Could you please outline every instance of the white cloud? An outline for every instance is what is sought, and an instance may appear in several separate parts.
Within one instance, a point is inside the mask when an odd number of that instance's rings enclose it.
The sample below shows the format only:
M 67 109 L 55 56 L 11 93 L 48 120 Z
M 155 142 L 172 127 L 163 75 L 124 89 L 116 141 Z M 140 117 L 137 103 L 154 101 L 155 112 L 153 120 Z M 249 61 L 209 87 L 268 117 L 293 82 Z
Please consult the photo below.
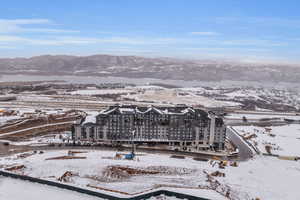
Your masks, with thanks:
M 284 27 L 299 28 L 300 26 L 300 19 L 298 18 L 287 18 L 269 17 L 218 17 L 213 20 L 218 23 L 228 24 L 232 24 L 236 23 L 244 25 L 267 26 L 278 27 Z
M 193 51 L 212 52 L 224 52 L 228 51 L 235 52 L 255 52 L 259 53 L 266 52 L 270 52 L 270 49 L 256 48 L 242 48 L 224 47 L 188 47 L 186 48 L 181 48 L 181 49 L 189 51 Z
M 191 35 L 208 36 L 214 36 L 219 35 L 219 33 L 213 32 L 190 32 Z
M 4 35 L 0 35 L 0 43 L 8 43 L 22 41 L 24 40 L 24 38 L 16 36 Z
M 9 19 L 0 19 L 0 23 L 7 24 L 16 24 L 20 25 L 33 24 L 49 24 L 54 23 L 51 20 L 47 19 L 11 19 L 13 20 Z
M 14 33 L 33 32 L 53 33 L 69 33 L 80 32 L 78 31 L 70 30 L 58 29 L 44 28 L 40 28 L 24 27 L 25 25 L 29 26 L 46 25 L 54 25 L 54 24 L 51 20 L 45 19 L 15 19 L 11 20 L 5 19 L 0 19 L 0 33 Z
M 92 37 L 84 37 L 64 36 L 60 36 L 44 38 L 40 39 L 41 38 L 33 38 L 10 35 L 0 35 L 0 44 L 7 44 L 12 43 L 16 44 L 43 45 L 55 46 L 62 45 L 67 45 L 72 44 L 76 45 L 95 44 L 115 44 L 138 45 L 157 45 L 174 44 L 181 43 L 190 42 L 192 41 L 178 38 L 146 38 L 124 37 L 104 37 L 100 38 Z
M 244 39 L 240 40 L 226 40 L 220 43 L 224 45 L 237 46 L 273 46 L 271 47 L 280 46 L 287 46 L 288 44 L 284 42 L 279 42 L 270 40 L 252 39 Z
M 25 29 L 21 29 L 22 32 L 32 32 L 47 33 L 78 33 L 81 32 L 77 30 L 73 30 L 57 29 L 41 28 L 27 28 Z
M 279 47 L 289 45 L 285 42 L 281 41 L 264 40 L 254 39 L 229 40 L 221 39 L 215 40 L 217 39 L 209 39 L 196 38 L 170 38 L 156 37 L 152 38 L 140 37 L 91 37 L 69 36 L 60 36 L 36 37 L 28 37 L 12 35 L 0 35 L 0 45 L 6 45 L 10 44 L 19 45 L 35 45 L 52 46 L 75 45 L 104 44 L 111 44 L 136 46 L 144 46 L 153 47 L 153 45 L 157 47 L 161 47 L 165 48 L 167 44 L 168 45 L 179 45 L 186 48 L 189 47 L 195 47 L 195 45 L 203 48 L 207 47 L 212 46 L 219 50 L 222 48 L 227 49 L 232 47 L 235 48 L 239 47 L 241 49 L 253 49 L 254 46 L 256 50 L 268 47 Z
M 0 45 L 0 49 L 17 49 L 17 47 L 13 46 L 4 45 Z

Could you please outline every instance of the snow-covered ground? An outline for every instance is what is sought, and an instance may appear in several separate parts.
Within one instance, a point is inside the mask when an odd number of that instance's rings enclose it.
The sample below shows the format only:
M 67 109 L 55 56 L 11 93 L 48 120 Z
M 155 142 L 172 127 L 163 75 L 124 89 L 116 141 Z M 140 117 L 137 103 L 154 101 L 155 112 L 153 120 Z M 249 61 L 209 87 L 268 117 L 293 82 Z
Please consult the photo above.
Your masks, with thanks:
M 72 95 L 96 95 L 113 94 L 120 94 L 134 92 L 134 90 L 126 89 L 87 89 L 83 90 L 79 90 L 71 92 Z
M 231 101 L 230 100 L 242 101 L 247 100 L 253 100 L 257 101 L 258 100 L 267 102 L 272 103 L 284 104 L 292 106 L 296 108 L 300 108 L 300 99 L 299 92 L 294 89 L 289 89 L 285 88 L 277 89 L 266 87 L 254 87 L 232 86 L 228 86 L 218 85 L 220 86 L 208 87 L 204 87 L 180 88 L 180 91 L 186 91 L 191 92 L 195 94 L 204 96 L 208 96 L 212 99 L 219 100 L 219 99 Z M 262 110 L 262 108 L 256 107 L 256 110 Z
M 99 187 L 121 191 L 121 192 L 134 193 L 148 190 L 158 185 L 163 187 L 155 189 L 166 189 L 216 200 L 226 198 L 212 190 L 194 189 L 199 186 L 205 186 L 208 184 L 206 175 L 203 171 L 210 173 L 218 171 L 225 173 L 225 177 L 214 178 L 222 185 L 230 189 L 233 199 L 248 200 L 254 198 L 278 200 L 294 200 L 300 197 L 300 192 L 297 184 L 300 179 L 300 162 L 281 160 L 273 157 L 257 156 L 246 162 L 241 162 L 238 167 L 233 167 L 228 165 L 225 169 L 219 169 L 218 165 L 213 165 L 208 162 L 195 161 L 191 158 L 179 159 L 171 158 L 167 155 L 151 154 L 142 153 L 137 156 L 138 160 L 122 160 L 109 159 L 115 156 L 116 152 L 110 151 L 99 151 L 93 150 L 77 155 L 87 157 L 86 159 L 72 160 L 44 160 L 48 158 L 67 155 L 67 151 L 60 151 L 48 151 L 43 154 L 38 154 L 22 159 L 17 159 L 17 155 L 10 157 L 5 157 L 0 160 L 0 164 L 12 165 L 23 164 L 27 167 L 21 172 L 27 175 L 44 179 L 55 181 L 67 171 L 70 171 L 77 175 L 70 178 L 68 183 L 73 185 L 123 197 L 129 196 L 127 195 L 94 189 L 87 186 L 88 184 Z M 167 169 L 169 173 L 165 174 L 141 175 L 136 175 L 119 179 L 112 176 L 107 176 L 106 171 L 108 166 L 122 166 L 140 169 L 153 169 L 157 168 L 162 169 Z
M 25 199 L 36 200 L 54 200 L 52 199 L 59 200 L 100 200 L 102 198 L 94 197 L 76 192 L 71 191 L 58 188 L 31 182 L 14 179 L 10 178 L 2 177 L 0 175 L 0 200 L 21 200 Z
M 16 141 L 16 142 L 5 140 L 1 140 L 0 138 L 0 142 L 8 142 L 12 145 L 20 145 L 37 146 L 41 146 L 48 145 L 52 143 L 56 143 L 57 144 L 66 142 L 71 141 L 71 133 L 69 132 L 64 132 L 66 133 L 54 134 L 50 134 L 41 136 L 33 137 L 32 138 L 21 141 Z
M 122 192 L 133 193 L 145 191 L 153 188 L 158 189 L 168 189 L 176 191 L 181 191 L 184 193 L 197 195 L 216 200 L 220 200 L 227 199 L 212 190 L 208 190 L 192 189 L 201 185 L 207 185 L 206 180 L 206 176 L 203 172 L 204 169 L 209 169 L 210 165 L 206 162 L 196 161 L 191 158 L 187 158 L 184 160 L 171 158 L 167 155 L 146 154 L 138 155 L 138 160 L 119 160 L 109 159 L 109 157 L 114 157 L 116 152 L 110 151 L 90 151 L 87 153 L 78 154 L 78 156 L 86 156 L 88 159 L 72 160 L 45 160 L 46 158 L 67 155 L 67 151 L 48 151 L 43 154 L 38 154 L 22 159 L 17 159 L 17 156 L 2 158 L 0 161 L 0 165 L 13 165 L 24 164 L 26 167 L 23 172 L 25 174 L 30 176 L 37 177 L 53 181 L 57 181 L 57 178 L 63 175 L 67 171 L 71 171 L 79 175 L 72 177 L 69 184 L 101 192 L 103 191 L 87 187 L 88 184 L 95 186 L 117 190 Z M 166 169 L 169 173 L 164 174 L 146 175 L 139 175 L 117 180 L 112 177 L 108 176 L 104 173 L 108 166 L 128 166 L 134 168 L 144 169 L 148 167 Z M 109 192 L 111 194 L 125 197 L 128 196 L 117 193 Z M 158 184 L 163 185 L 162 188 L 155 188 Z M 172 188 L 174 186 L 188 187 L 186 188 Z M 98 180 L 94 179 L 90 177 L 96 177 Z M 166 187 L 171 185 L 172 187 Z
M 261 152 L 266 153 L 265 146 L 272 146 L 271 153 L 288 156 L 300 156 L 300 124 L 289 124 L 291 125 L 278 126 L 274 126 L 263 128 L 265 127 L 249 126 L 238 126 L 232 127 L 236 130 L 242 135 L 248 135 L 255 134 L 257 137 L 250 138 L 248 141 L 253 143 L 257 143 L 257 146 Z
M 0 125 L 2 125 L 6 123 L 7 121 L 12 120 L 18 119 L 21 117 L 17 115 L 15 116 L 0 116 Z
M 88 157 L 83 160 L 45 160 L 46 158 L 67 155 L 67 151 L 48 151 L 43 154 L 38 154 L 22 159 L 16 156 L 0 158 L 0 165 L 14 165 L 23 164 L 27 167 L 22 171 L 27 175 L 54 181 L 68 170 L 78 175 L 70 178 L 69 184 L 97 191 L 102 191 L 88 187 L 87 184 L 129 193 L 133 193 L 148 190 L 160 184 L 165 186 L 158 189 L 166 189 L 212 199 L 227 199 L 214 191 L 195 189 L 195 187 L 208 185 L 204 170 L 210 173 L 218 170 L 225 173 L 225 177 L 216 178 L 222 185 L 230 188 L 235 199 L 248 200 L 258 197 L 262 200 L 291 200 L 300 199 L 300 192 L 298 184 L 300 177 L 300 161 L 281 160 L 277 158 L 257 155 L 251 160 L 239 163 L 239 167 L 228 166 L 224 169 L 219 169 L 217 165 L 213 166 L 207 162 L 196 161 L 188 157 L 184 160 L 171 158 L 167 155 L 149 154 L 139 155 L 137 161 L 107 159 L 115 156 L 115 151 L 92 151 L 77 155 Z M 101 94 L 126 94 L 122 96 L 142 101 L 146 101 L 164 104 L 174 104 L 203 105 L 208 107 L 223 106 L 234 106 L 239 105 L 231 100 L 238 100 L 277 99 L 292 106 L 299 107 L 300 100 L 299 95 L 289 91 L 285 91 L 249 88 L 245 89 L 215 87 L 211 89 L 201 87 L 173 89 L 165 89 L 157 87 L 146 86 L 121 89 L 89 89 L 70 92 L 70 96 L 77 94 L 83 95 L 73 99 L 68 99 L 68 102 L 75 101 L 89 102 L 90 95 Z M 267 127 L 241 126 L 233 127 L 242 135 L 248 136 L 254 134 L 258 136 L 249 140 L 252 144 L 256 144 L 261 152 L 266 153 L 265 146 L 272 146 L 271 152 L 274 154 L 292 156 L 300 156 L 300 125 L 292 125 Z M 35 200 L 36 196 L 30 196 L 33 191 L 38 191 L 37 195 L 45 194 L 53 199 L 55 192 L 64 198 L 64 190 L 54 189 L 30 183 L 26 183 L 15 180 L 0 177 L 0 199 L 20 199 L 12 192 L 17 188 L 27 188 L 24 192 L 19 194 L 26 199 L 31 199 Z M 143 169 L 150 167 L 166 167 L 171 171 L 177 173 L 163 174 L 130 176 L 119 180 L 113 180 L 105 175 L 106 167 L 119 165 Z M 277 113 L 272 115 L 266 114 L 253 114 L 249 113 L 245 114 L 235 113 L 225 117 L 230 120 L 242 120 L 243 116 L 250 120 L 259 120 L 263 118 L 275 118 L 300 120 L 300 116 L 292 115 L 284 115 Z M 34 137 L 27 141 L 11 143 L 15 145 L 38 145 L 62 142 L 62 138 L 55 136 L 43 137 Z M 19 115 L 10 117 L 0 117 L 0 124 L 10 119 L 21 117 L 23 113 L 34 112 L 34 108 L 19 108 Z M 28 95 L 20 100 L 27 101 L 46 101 L 51 100 L 46 98 L 37 98 L 39 95 Z M 90 199 L 77 193 L 72 196 L 67 196 L 63 199 Z M 98 112 L 89 111 L 87 121 L 93 121 Z M 60 111 L 47 110 L 47 114 Z M 112 192 L 107 193 L 115 195 L 126 196 Z M 173 186 L 186 187 L 184 188 L 174 188 Z M 63 101 L 60 99 L 51 99 L 55 101 Z M 179 173 L 185 170 L 189 173 Z M 10 192 L 3 193 L 4 189 Z M 63 136 L 66 140 L 69 136 Z M 127 94 L 132 92 L 137 94 Z M 66 195 L 70 195 L 68 190 Z M 261 109 L 256 110 L 265 111 Z
M 255 158 L 246 162 L 240 163 L 239 167 L 234 169 L 230 168 L 226 168 L 224 171 L 226 175 L 224 182 L 239 191 L 247 192 L 251 197 L 257 197 L 263 200 L 294 200 L 300 198 L 299 184 L 300 176 L 300 162 L 281 160 L 273 157 L 257 156 Z
M 146 90 L 143 94 L 129 95 L 126 97 L 135 99 L 137 101 L 143 101 L 159 103 L 179 104 L 194 105 L 201 105 L 207 107 L 214 107 L 231 106 L 235 106 L 239 105 L 238 103 L 227 101 L 218 101 L 211 98 L 209 98 L 202 96 L 196 95 L 192 93 L 188 93 L 185 95 L 179 95 L 178 91 L 175 89 L 167 89 L 163 90 Z
M 278 118 L 283 120 L 284 119 L 300 120 L 300 116 L 295 114 L 296 115 L 288 114 L 276 114 L 269 112 L 269 115 L 268 113 L 266 114 L 263 113 L 259 114 L 243 113 L 245 114 L 239 113 L 230 113 L 230 114 L 225 116 L 226 119 L 241 119 L 245 116 L 248 120 L 257 120 L 269 118 Z
M 259 110 L 276 109 L 276 105 L 282 104 L 283 107 L 278 108 L 278 110 L 283 110 L 286 108 L 292 111 L 296 111 L 296 109 L 300 108 L 300 97 L 298 93 L 294 91 L 285 89 L 275 89 L 260 87 L 250 87 L 226 86 L 222 85 L 211 87 L 195 87 L 175 88 L 171 89 L 150 85 L 144 85 L 140 86 L 127 86 L 124 88 L 97 89 L 97 87 L 87 87 L 84 89 L 80 89 L 73 91 L 62 89 L 58 91 L 58 95 L 47 95 L 31 92 L 23 92 L 17 95 L 17 101 L 13 102 L 2 102 L 1 105 L 9 105 L 34 103 L 36 104 L 40 102 L 61 102 L 65 103 L 80 102 L 94 103 L 96 101 L 102 101 L 99 96 L 97 97 L 92 95 L 104 95 L 107 101 L 108 99 L 115 100 L 116 95 L 126 98 L 126 103 L 135 103 L 133 100 L 140 101 L 164 104 L 177 104 L 200 105 L 208 107 L 239 106 L 250 103 L 252 105 L 251 109 Z M 185 95 L 174 95 L 173 92 Z
M 41 95 L 21 95 L 23 96 L 18 96 L 18 101 L 45 101 L 54 100 L 50 97 L 49 97 Z

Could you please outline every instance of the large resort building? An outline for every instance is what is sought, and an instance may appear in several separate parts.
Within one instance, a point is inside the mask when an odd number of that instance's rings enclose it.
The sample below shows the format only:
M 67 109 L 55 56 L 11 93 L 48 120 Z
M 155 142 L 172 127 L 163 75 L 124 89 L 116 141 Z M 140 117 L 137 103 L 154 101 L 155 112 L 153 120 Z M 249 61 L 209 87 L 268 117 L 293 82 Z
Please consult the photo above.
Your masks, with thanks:
M 206 111 L 185 106 L 167 107 L 142 107 L 131 105 L 125 106 L 115 105 L 103 110 L 96 116 L 92 118 L 89 116 L 73 126 L 73 140 L 78 141 L 107 142 L 114 144 L 130 143 L 141 144 L 150 144 L 148 145 L 164 144 L 169 145 L 170 149 L 187 151 L 208 150 L 206 149 L 220 150 L 224 149 L 226 130 L 223 120 L 212 113 L 207 113 Z

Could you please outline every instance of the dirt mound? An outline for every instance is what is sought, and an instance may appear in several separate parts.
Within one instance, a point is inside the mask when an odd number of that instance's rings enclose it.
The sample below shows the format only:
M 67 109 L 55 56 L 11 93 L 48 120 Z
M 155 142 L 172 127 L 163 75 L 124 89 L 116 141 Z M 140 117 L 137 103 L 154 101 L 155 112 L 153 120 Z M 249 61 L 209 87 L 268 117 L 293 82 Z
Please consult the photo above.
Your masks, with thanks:
M 103 172 L 102 177 L 103 181 L 116 181 L 128 178 L 130 177 L 129 172 L 128 174 L 127 170 L 123 170 L 121 169 L 117 166 L 108 166 Z
M 58 181 L 63 182 L 70 182 L 70 178 L 74 176 L 78 176 L 78 173 L 73 172 L 69 171 L 66 171 L 62 176 L 57 179 Z
M 164 174 L 169 175 L 173 174 L 180 175 L 189 174 L 194 172 L 195 171 L 190 169 L 184 168 L 175 167 L 157 166 L 152 166 L 144 168 L 140 167 L 138 168 L 127 166 L 121 166 L 118 165 L 114 166 L 108 166 L 103 172 L 101 180 L 111 181 L 115 181 L 124 179 L 128 178 L 132 176 L 143 175 L 147 175 Z M 99 177 L 96 178 L 99 180 Z
M 170 175 L 174 174 L 179 175 L 191 174 L 191 173 L 195 172 L 195 170 L 186 168 L 178 167 L 159 166 L 150 166 L 145 169 L 149 170 L 158 171 L 159 173 L 164 174 Z
M 47 158 L 44 160 L 60 160 L 75 159 L 86 159 L 86 157 L 72 156 L 60 156 L 56 157 Z
M 21 170 L 27 167 L 24 166 L 26 165 L 18 165 L 16 166 L 5 168 L 6 171 L 16 171 Z

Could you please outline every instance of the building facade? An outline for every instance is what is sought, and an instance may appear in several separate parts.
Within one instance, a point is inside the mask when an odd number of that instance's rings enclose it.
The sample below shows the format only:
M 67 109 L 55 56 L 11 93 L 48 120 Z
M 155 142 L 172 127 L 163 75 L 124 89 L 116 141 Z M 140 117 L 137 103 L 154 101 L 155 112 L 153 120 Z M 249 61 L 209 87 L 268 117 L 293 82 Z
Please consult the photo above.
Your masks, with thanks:
M 132 105 L 124 106 L 113 106 L 101 111 L 98 115 L 93 118 L 89 117 L 81 122 L 74 125 L 73 130 L 73 140 L 78 141 L 109 142 L 112 143 L 128 143 L 133 142 L 137 144 L 141 143 L 154 144 L 165 144 L 169 145 L 171 149 L 185 150 L 190 151 L 210 149 L 219 150 L 224 149 L 224 145 L 226 133 L 226 129 L 222 119 L 216 116 L 212 113 L 208 113 L 202 110 L 185 106 L 169 107 L 141 107 Z

